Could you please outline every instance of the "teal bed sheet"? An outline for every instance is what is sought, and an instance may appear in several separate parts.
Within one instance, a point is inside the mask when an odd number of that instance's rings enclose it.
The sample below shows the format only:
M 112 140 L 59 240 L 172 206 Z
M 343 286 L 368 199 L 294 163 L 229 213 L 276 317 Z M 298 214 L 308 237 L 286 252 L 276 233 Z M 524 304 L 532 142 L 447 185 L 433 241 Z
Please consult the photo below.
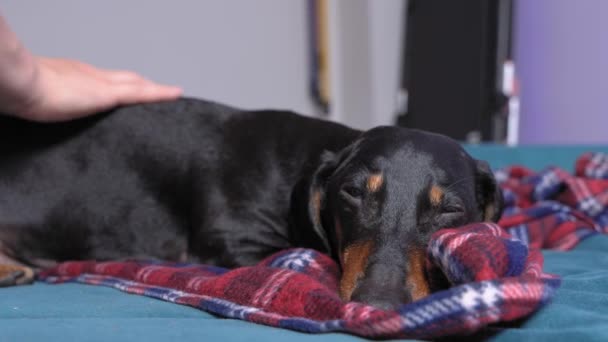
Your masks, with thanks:
M 594 236 L 583 241 L 574 250 L 566 252 L 544 251 L 546 272 L 562 275 L 562 285 L 552 303 L 527 320 L 521 325 L 515 328 L 504 329 L 494 336 L 496 341 L 567 341 L 608 341 L 608 236 Z
M 77 284 L 49 285 L 37 282 L 35 285 L 0 289 L 0 341 L 37 341 L 48 340 L 75 341 L 223 341 L 287 341 L 291 342 L 320 340 L 337 342 L 362 340 L 352 336 L 339 334 L 310 335 L 229 319 L 219 319 L 198 310 L 140 296 L 127 294 L 110 288 Z M 497 341 L 608 341 L 608 236 L 595 236 L 584 241 L 574 250 L 567 252 L 544 251 L 546 271 L 563 276 L 563 284 L 553 302 L 519 326 L 500 330 L 492 329 L 497 333 L 491 338 Z
M 0 289 L 0 341 L 141 341 L 153 342 L 160 341 L 287 341 L 291 342 L 320 340 L 337 342 L 363 340 L 353 336 L 342 334 L 311 335 L 229 319 L 220 319 L 198 310 L 141 296 L 131 295 L 109 288 L 76 284 L 51 285 L 36 283 L 35 285 Z M 493 329 L 492 339 L 499 341 L 520 341 L 524 340 L 543 341 L 608 341 L 608 236 L 595 236 L 584 241 L 570 252 L 544 251 L 546 271 L 563 276 L 563 284 L 553 302 L 529 319 L 513 327 L 502 329 Z M 556 165 L 571 171 L 577 156 L 586 151 L 608 151 L 608 147 L 587 146 L 567 147 L 529 147 L 507 148 L 499 146 L 466 146 L 467 150 L 475 156 L 489 161 L 494 168 L 514 164 L 522 164 L 537 170 L 549 165 Z
M 515 164 L 525 166 L 534 170 L 539 171 L 548 166 L 557 166 L 571 172 L 574 168 L 574 163 L 577 157 L 586 152 L 601 152 L 608 153 L 608 146 L 579 145 L 567 146 L 548 146 L 540 145 L 513 147 L 506 147 L 502 145 L 497 145 L 484 144 L 480 145 L 466 145 L 465 148 L 471 155 L 479 159 L 488 161 L 494 169 L 501 168 Z

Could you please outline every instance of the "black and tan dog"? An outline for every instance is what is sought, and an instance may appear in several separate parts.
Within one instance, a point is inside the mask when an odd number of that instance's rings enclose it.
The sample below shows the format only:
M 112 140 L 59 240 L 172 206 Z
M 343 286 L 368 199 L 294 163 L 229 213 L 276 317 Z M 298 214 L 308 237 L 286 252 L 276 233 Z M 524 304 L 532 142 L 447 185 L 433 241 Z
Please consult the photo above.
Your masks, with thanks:
M 273 252 L 292 247 L 311 247 L 330 254 L 342 265 L 341 297 L 387 307 L 425 296 L 429 291 L 424 272 L 424 251 L 431 234 L 441 228 L 484 220 L 496 220 L 500 214 L 501 194 L 486 163 L 472 159 L 457 142 L 443 136 L 406 128 L 380 127 L 362 132 L 337 124 L 281 111 L 243 111 L 219 104 L 191 99 L 183 99 L 173 102 L 130 106 L 70 123 L 36 124 L 9 118 L 0 118 L 0 283 L 5 286 L 31 282 L 36 268 L 51 266 L 60 260 L 87 259 L 153 258 L 233 267 L 254 264 Z

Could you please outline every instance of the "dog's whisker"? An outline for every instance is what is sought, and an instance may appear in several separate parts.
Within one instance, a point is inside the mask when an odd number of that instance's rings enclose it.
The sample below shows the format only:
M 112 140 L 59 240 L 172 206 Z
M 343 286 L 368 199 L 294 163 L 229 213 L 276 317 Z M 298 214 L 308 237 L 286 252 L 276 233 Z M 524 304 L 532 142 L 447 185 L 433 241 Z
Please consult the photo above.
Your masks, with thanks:
M 451 190 L 453 187 L 467 180 L 473 179 L 475 177 L 473 176 L 467 176 L 469 177 L 465 177 L 453 182 L 445 188 L 445 191 Z

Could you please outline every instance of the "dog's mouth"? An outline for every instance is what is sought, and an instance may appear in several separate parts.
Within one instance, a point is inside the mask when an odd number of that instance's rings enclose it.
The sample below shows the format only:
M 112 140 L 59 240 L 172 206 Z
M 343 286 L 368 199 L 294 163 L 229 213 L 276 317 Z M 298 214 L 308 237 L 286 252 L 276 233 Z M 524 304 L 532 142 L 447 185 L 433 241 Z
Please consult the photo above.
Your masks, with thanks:
M 343 300 L 360 302 L 384 309 L 393 309 L 399 306 L 424 298 L 431 293 L 429 282 L 426 275 L 426 255 L 424 249 L 413 249 L 396 257 L 390 250 L 375 251 L 372 241 L 355 243 L 345 248 L 341 258 L 342 268 L 342 275 L 340 283 L 340 295 Z

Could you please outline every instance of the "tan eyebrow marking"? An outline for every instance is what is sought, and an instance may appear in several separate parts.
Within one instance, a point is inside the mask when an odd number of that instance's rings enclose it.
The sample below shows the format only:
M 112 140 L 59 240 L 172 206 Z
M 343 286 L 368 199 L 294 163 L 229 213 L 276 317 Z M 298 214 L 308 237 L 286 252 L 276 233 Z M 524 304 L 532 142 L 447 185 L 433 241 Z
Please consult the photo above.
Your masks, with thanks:
M 434 185 L 430 188 L 429 194 L 429 198 L 432 205 L 436 206 L 440 205 L 442 201 L 444 196 L 444 192 L 443 189 L 438 186 Z
M 375 173 L 377 174 L 373 174 L 368 178 L 367 183 L 367 187 L 370 192 L 375 192 L 379 190 L 383 183 L 383 175 L 380 173 Z

